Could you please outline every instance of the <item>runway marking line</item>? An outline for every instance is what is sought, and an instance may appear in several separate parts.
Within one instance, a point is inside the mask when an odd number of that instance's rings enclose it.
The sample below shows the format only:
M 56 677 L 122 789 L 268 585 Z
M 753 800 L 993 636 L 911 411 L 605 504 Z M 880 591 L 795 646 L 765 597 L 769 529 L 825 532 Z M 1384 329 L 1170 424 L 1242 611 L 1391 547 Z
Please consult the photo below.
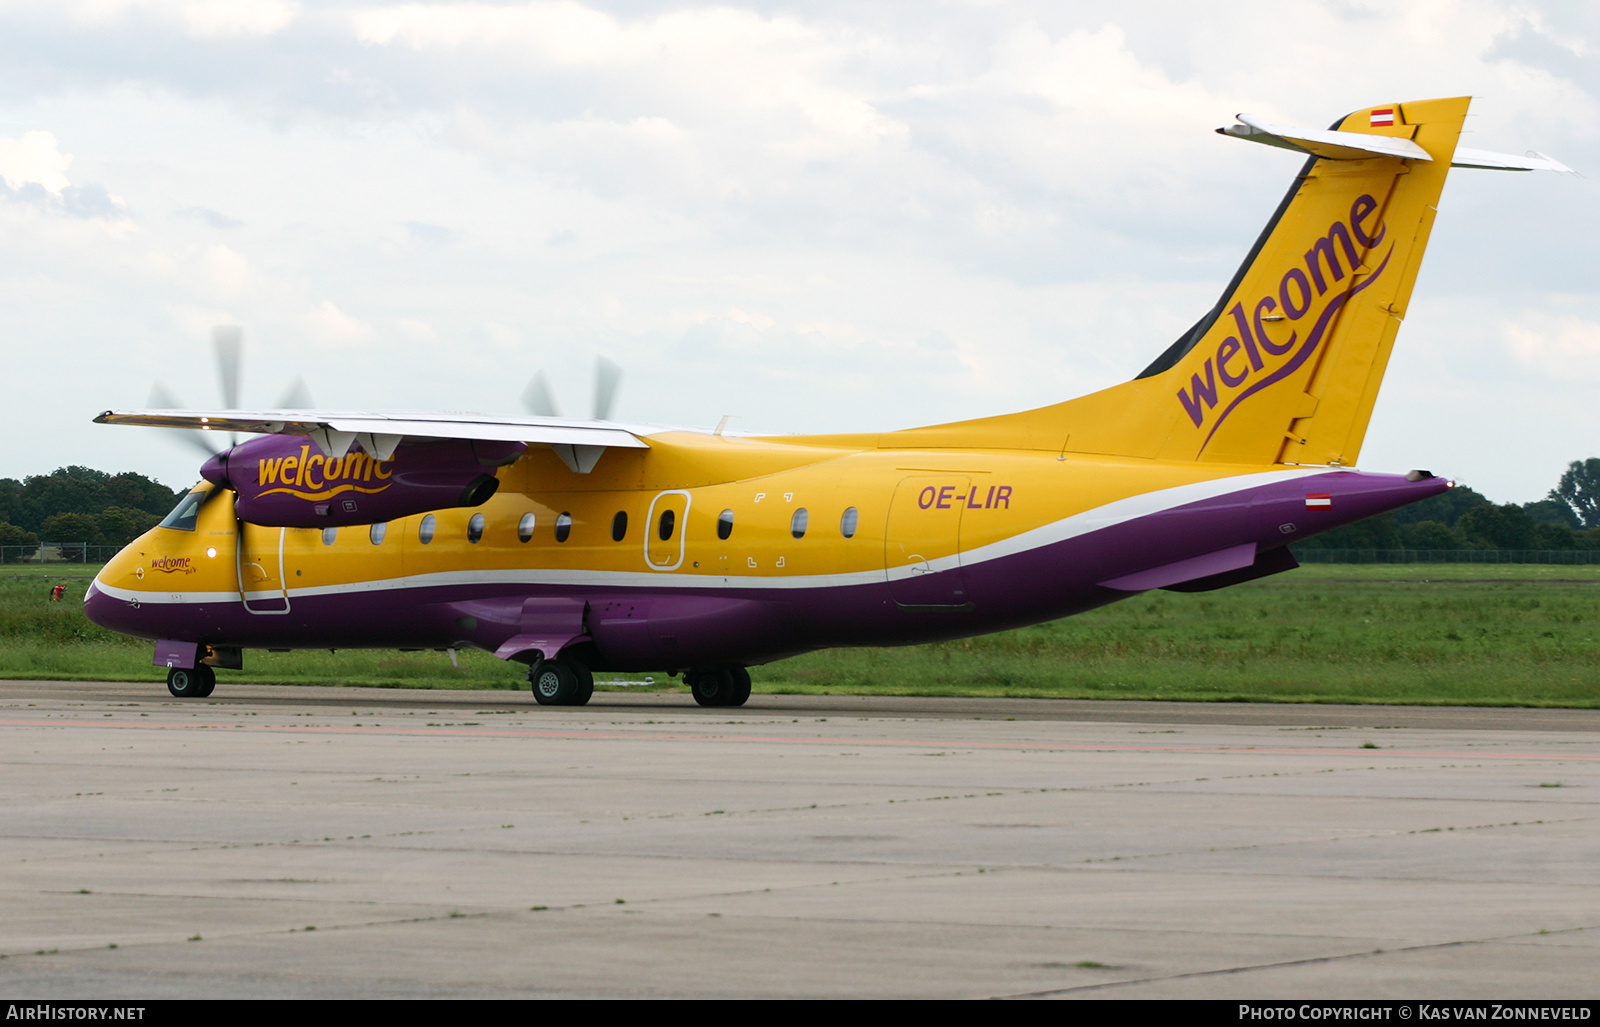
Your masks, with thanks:
M 1515 760 L 1600 761 L 1600 753 L 1572 754 L 1429 751 L 1382 749 L 1269 748 L 1250 746 L 1152 746 L 1031 742 L 985 742 L 975 741 L 871 739 L 828 737 L 797 738 L 780 736 L 666 733 L 605 733 L 589 731 L 525 731 L 414 727 L 241 724 L 106 723 L 102 721 L 63 720 L 0 720 L 0 727 L 92 727 L 155 730 L 236 730 L 324 734 L 370 734 L 477 737 L 536 738 L 584 740 L 705 741 L 761 743 L 846 745 L 908 748 L 1025 749 L 1056 751 L 1175 753 L 1229 753 L 1296 756 L 1361 756 L 1369 759 L 1400 757 Z

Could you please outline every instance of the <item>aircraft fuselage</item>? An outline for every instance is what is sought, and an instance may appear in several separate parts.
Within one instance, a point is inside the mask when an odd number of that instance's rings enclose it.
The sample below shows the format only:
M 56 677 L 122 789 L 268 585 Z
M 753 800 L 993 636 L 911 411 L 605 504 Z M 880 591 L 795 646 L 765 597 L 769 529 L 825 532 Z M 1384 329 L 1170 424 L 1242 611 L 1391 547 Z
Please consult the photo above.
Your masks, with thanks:
M 235 518 L 229 491 L 215 489 L 188 530 L 155 527 L 106 566 L 87 602 L 92 620 L 125 633 L 229 648 L 476 647 L 496 651 L 546 612 L 571 611 L 592 670 L 674 670 L 705 663 L 753 664 L 823 647 L 906 644 L 973 635 L 1077 614 L 1141 590 L 1207 578 L 1209 555 L 1220 573 L 1244 571 L 1287 543 L 1442 490 L 1447 482 L 1328 468 L 1260 468 L 1030 452 L 855 449 L 687 434 L 654 437 L 650 451 L 611 454 L 589 475 L 573 474 L 546 450 L 532 450 L 501 472 L 501 491 L 483 505 L 323 531 L 250 525 Z M 736 481 L 699 481 L 731 463 L 747 473 Z M 1150 583 L 1122 578 L 1155 571 Z

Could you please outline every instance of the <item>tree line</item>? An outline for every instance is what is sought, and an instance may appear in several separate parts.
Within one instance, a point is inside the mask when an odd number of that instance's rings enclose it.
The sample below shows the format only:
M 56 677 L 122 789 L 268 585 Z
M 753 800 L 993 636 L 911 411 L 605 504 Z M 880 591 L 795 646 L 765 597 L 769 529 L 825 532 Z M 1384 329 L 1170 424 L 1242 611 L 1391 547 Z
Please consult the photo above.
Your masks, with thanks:
M 76 465 L 60 468 L 50 474 L 14 479 L 0 479 L 0 544 L 7 559 L 24 559 L 35 551 L 41 541 L 124 546 L 159 522 L 183 494 L 134 471 L 115 474 Z
M 1495 504 L 1471 488 L 1460 485 L 1426 500 L 1295 543 L 1296 549 L 1525 550 L 1600 550 L 1600 458 L 1572 462 L 1545 499 L 1522 504 Z M 159 522 L 184 494 L 136 472 L 110 473 L 76 465 L 20 480 L 0 478 L 0 544 L 9 559 L 24 558 L 43 541 L 123 546 Z
M 1333 530 L 1295 544 L 1295 549 L 1480 550 L 1600 550 L 1600 458 L 1572 462 L 1544 499 L 1522 504 L 1495 504 L 1471 488 L 1460 485 L 1426 500 Z

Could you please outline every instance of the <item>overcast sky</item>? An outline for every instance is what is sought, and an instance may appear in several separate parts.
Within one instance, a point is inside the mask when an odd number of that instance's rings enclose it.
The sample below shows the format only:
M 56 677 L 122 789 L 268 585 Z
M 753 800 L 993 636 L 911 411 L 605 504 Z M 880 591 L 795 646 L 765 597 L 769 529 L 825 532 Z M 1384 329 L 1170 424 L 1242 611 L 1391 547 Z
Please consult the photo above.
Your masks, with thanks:
M 1374 471 L 1428 467 L 1506 502 L 1542 498 L 1568 462 L 1600 453 L 1600 5 L 1578 0 L 1320 0 L 1223 3 L 1061 2 L 322 4 L 268 0 L 0 0 L 0 317 L 6 378 L 0 476 L 41 474 L 68 463 L 148 473 L 176 487 L 197 479 L 195 454 L 156 431 L 90 425 L 99 409 L 144 406 L 156 378 L 190 406 L 219 403 L 208 332 L 221 321 L 245 327 L 245 405 L 270 405 L 301 374 L 319 406 L 516 412 L 528 377 L 544 368 L 566 413 L 588 416 L 596 353 L 625 367 L 617 417 L 782 432 L 882 430 L 1040 406 L 1129 379 L 1212 304 L 1299 166 L 1295 155 L 1214 135 L 1237 111 L 1313 128 L 1372 103 L 1472 94 L 1468 147 L 1548 153 L 1589 177 L 1454 171 L 1360 462 Z

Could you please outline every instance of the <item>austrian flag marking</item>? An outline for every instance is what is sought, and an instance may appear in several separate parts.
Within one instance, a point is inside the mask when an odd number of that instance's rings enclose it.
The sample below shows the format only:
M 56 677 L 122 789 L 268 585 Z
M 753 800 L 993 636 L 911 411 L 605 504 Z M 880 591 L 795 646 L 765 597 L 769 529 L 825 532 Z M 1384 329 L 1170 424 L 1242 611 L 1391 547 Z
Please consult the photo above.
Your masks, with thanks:
M 1370 112 L 1370 127 L 1392 127 L 1394 124 L 1394 111 L 1391 107 L 1384 109 L 1375 109 Z
M 1331 509 L 1331 494 L 1307 494 L 1305 497 L 1305 507 L 1308 509 Z

